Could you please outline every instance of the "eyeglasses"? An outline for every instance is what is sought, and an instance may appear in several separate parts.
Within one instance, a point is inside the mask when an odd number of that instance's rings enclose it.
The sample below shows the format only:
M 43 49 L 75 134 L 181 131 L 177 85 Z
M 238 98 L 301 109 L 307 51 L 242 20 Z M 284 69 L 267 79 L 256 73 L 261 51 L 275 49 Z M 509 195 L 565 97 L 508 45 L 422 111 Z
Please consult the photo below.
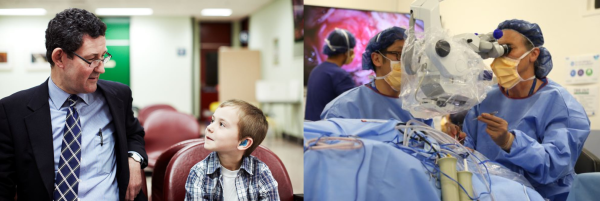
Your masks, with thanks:
M 74 54 L 85 62 L 88 63 L 90 68 L 94 68 L 98 67 L 101 63 L 106 63 L 111 59 L 112 55 L 110 53 L 106 52 L 106 54 L 103 59 L 99 59 L 93 60 L 90 61 L 86 59 L 74 52 L 72 53 Z
M 396 61 L 399 61 L 401 57 L 401 55 L 402 53 L 398 51 L 392 51 L 380 50 L 382 51 L 377 51 L 380 52 L 382 54 L 394 54 L 396 57 Z

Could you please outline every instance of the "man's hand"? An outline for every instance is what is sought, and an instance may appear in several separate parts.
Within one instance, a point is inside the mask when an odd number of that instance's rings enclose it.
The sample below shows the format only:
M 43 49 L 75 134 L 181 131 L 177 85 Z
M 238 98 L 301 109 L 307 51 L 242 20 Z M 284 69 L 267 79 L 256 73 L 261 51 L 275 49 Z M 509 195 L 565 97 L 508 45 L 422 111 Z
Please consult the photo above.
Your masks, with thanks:
M 127 189 L 125 200 L 129 201 L 133 201 L 139 193 L 141 189 L 142 185 L 141 183 L 142 181 L 140 174 L 141 176 L 141 164 L 133 159 L 134 158 L 128 158 L 129 167 L 130 175 L 129 183 Z
M 496 144 L 506 151 L 510 151 L 514 137 L 511 133 L 508 132 L 508 123 L 503 119 L 495 116 L 488 113 L 484 113 L 477 119 L 482 122 L 487 124 L 486 132 L 487 132 Z

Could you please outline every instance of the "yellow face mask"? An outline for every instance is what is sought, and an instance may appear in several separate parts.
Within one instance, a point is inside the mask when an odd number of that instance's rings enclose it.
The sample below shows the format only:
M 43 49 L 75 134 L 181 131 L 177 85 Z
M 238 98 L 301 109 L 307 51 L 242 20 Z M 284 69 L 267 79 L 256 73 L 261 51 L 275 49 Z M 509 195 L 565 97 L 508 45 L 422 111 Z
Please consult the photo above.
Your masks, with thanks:
M 498 80 L 499 85 L 508 90 L 513 88 L 515 86 L 520 82 L 535 79 L 535 75 L 527 79 L 523 79 L 519 74 L 517 70 L 517 67 L 520 61 L 532 51 L 533 49 L 525 53 L 518 59 L 512 59 L 506 56 L 497 58 L 492 62 L 491 67 Z
M 402 74 L 401 61 L 394 61 L 382 55 L 382 56 L 390 61 L 390 63 L 391 71 L 387 74 L 384 76 L 374 78 L 377 79 L 383 79 L 389 84 L 392 89 L 396 91 L 400 91 L 401 87 L 401 76 Z

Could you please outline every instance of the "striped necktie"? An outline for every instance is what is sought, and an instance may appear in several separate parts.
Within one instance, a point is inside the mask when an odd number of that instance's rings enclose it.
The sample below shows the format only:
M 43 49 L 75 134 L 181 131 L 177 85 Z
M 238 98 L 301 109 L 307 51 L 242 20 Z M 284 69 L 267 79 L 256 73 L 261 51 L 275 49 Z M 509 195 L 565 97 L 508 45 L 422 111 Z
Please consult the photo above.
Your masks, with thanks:
M 78 195 L 78 188 L 80 180 L 79 176 L 80 170 L 81 148 L 81 125 L 78 113 L 75 109 L 75 105 L 80 98 L 76 95 L 72 95 L 68 98 L 69 110 L 67 114 L 63 137 L 60 157 L 57 176 L 56 174 L 54 193 L 54 201 L 68 201 L 79 200 Z

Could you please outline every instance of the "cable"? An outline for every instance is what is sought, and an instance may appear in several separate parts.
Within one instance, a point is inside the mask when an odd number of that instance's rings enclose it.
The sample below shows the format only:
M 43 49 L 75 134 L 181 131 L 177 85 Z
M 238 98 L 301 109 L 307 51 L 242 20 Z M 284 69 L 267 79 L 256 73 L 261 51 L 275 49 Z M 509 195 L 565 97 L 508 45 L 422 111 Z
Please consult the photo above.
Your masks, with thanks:
M 427 140 L 426 140 L 424 136 L 416 135 L 419 137 L 432 148 L 435 153 L 437 153 L 438 158 L 441 158 L 441 155 L 439 153 L 431 143 Z
M 474 165 L 476 170 L 472 170 L 485 185 L 487 192 L 473 192 L 472 195 L 468 195 L 470 199 L 479 199 L 486 194 L 491 196 L 491 200 L 495 200 L 492 191 L 492 183 L 489 167 L 485 164 L 488 160 L 482 160 L 474 154 L 470 153 L 463 145 L 457 143 L 448 136 L 421 122 L 416 120 L 411 120 L 404 124 L 397 124 L 396 129 L 400 132 L 388 141 L 379 141 L 390 145 L 416 158 L 420 161 L 423 168 L 430 174 L 430 178 L 436 178 L 436 187 L 439 187 L 439 179 L 442 175 L 448 177 L 451 181 L 455 182 L 460 186 L 462 190 L 466 192 L 465 187 L 446 174 L 440 171 L 439 167 L 436 163 L 437 159 L 442 158 L 443 153 L 448 153 L 458 158 L 470 158 L 471 163 L 466 164 L 467 166 Z M 355 138 L 362 146 L 363 155 L 356 173 L 355 180 L 356 189 L 355 194 L 355 200 L 358 200 L 359 191 L 359 174 L 366 159 L 366 150 L 363 140 L 358 139 L 365 136 L 347 135 L 343 135 L 339 137 Z M 308 147 L 319 145 L 315 143 L 308 143 Z M 323 134 L 316 140 L 318 141 L 328 134 Z M 431 149 L 426 150 L 421 146 L 429 146 Z M 400 135 L 402 133 L 402 140 Z
M 362 140 L 358 139 L 356 139 L 361 145 L 361 147 L 363 151 L 363 156 L 359 165 L 357 172 L 356 171 L 355 184 L 356 188 L 355 193 L 355 201 L 358 201 L 359 183 L 359 174 L 361 170 L 364 163 L 364 161 L 366 157 L 366 149 Z M 329 136 L 322 135 L 318 137 L 316 141 L 308 145 L 308 147 L 310 147 L 315 146 L 317 142 L 319 142 L 322 137 L 327 137 Z M 305 148 L 305 153 L 307 149 L 309 149 L 310 148 Z
M 362 140 L 357 140 L 361 143 L 363 150 L 363 156 L 360 164 L 356 174 L 355 182 L 356 186 L 355 195 L 355 201 L 359 200 L 358 199 L 359 185 L 358 179 L 359 180 L 358 176 L 363 165 L 365 157 L 366 157 L 366 149 Z
M 459 156 L 462 158 L 466 158 L 470 156 L 474 161 L 483 161 L 478 158 L 472 154 L 470 154 L 463 146 L 445 138 L 449 138 L 449 136 L 441 135 L 437 133 L 438 131 L 428 126 L 426 126 L 421 122 L 411 120 L 405 125 L 399 125 L 396 127 L 400 130 L 404 130 L 404 135 L 405 139 L 412 138 L 412 133 L 422 139 L 430 146 L 435 149 L 431 142 L 421 135 L 431 136 L 435 140 L 439 142 L 452 142 L 450 143 L 445 143 L 440 145 L 442 149 L 438 150 L 434 150 L 439 157 L 440 152 L 448 152 L 454 155 Z M 485 164 L 480 163 L 476 166 L 479 173 L 483 178 L 483 182 L 486 186 L 489 192 L 483 192 L 479 194 L 477 198 L 481 197 L 482 195 L 489 194 L 494 201 L 494 198 L 492 192 L 491 183 L 492 183 L 488 168 Z M 450 146 L 455 146 L 465 150 L 467 154 L 463 157 L 464 153 L 462 155 L 455 152 L 453 150 Z M 431 174 L 436 171 L 433 171 L 427 167 L 432 166 L 422 160 L 422 164 Z M 480 166 L 483 165 L 486 173 L 484 174 Z M 438 166 L 434 166 L 434 170 L 438 170 Z M 408 141 L 403 144 L 408 145 Z M 486 180 L 484 175 L 487 175 L 487 180 Z M 427 132 L 431 130 L 431 133 Z M 464 190 L 464 187 L 460 187 Z
M 476 197 L 472 197 L 469 195 L 468 194 L 465 188 L 457 181 L 451 177 L 440 170 L 439 169 L 437 166 L 434 167 L 442 174 L 454 182 L 458 184 L 458 185 L 465 193 L 470 198 L 468 199 L 475 200 L 479 200 L 483 195 L 488 194 L 491 196 L 491 191 L 487 192 L 483 192 L 481 193 Z
M 525 185 L 522 184 L 524 192 L 526 196 L 528 201 L 530 201 L 530 199 L 526 188 Z

